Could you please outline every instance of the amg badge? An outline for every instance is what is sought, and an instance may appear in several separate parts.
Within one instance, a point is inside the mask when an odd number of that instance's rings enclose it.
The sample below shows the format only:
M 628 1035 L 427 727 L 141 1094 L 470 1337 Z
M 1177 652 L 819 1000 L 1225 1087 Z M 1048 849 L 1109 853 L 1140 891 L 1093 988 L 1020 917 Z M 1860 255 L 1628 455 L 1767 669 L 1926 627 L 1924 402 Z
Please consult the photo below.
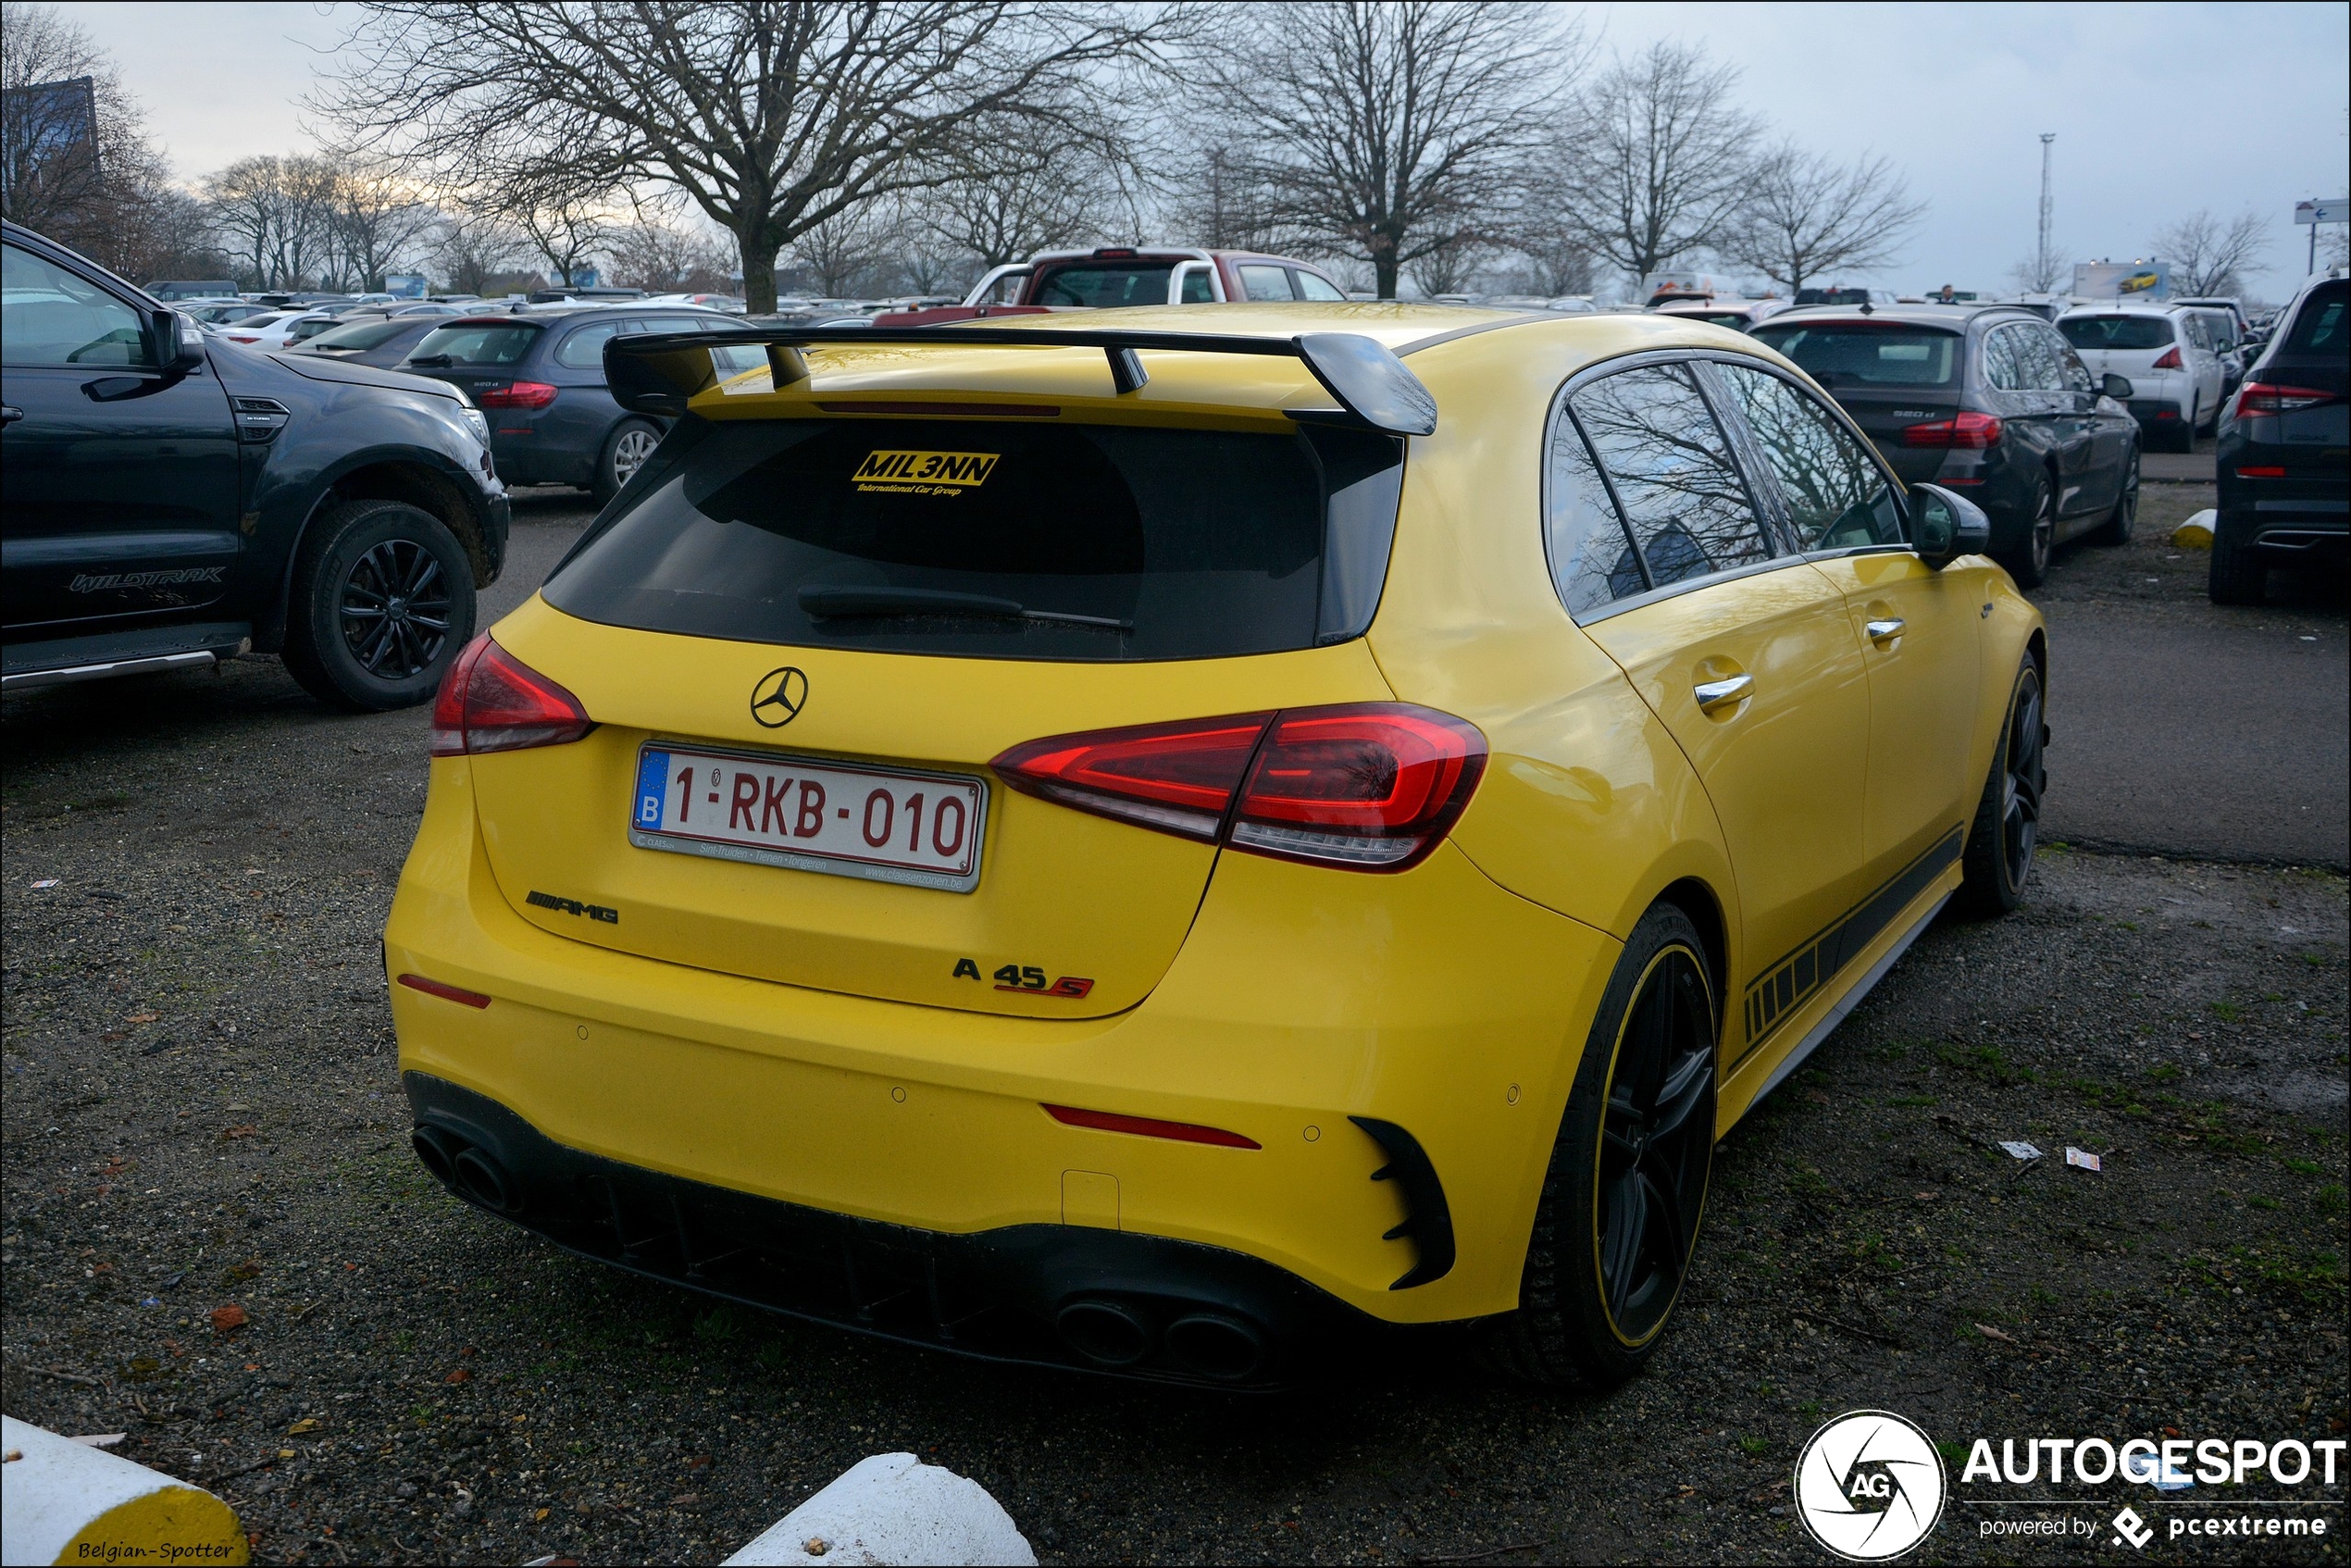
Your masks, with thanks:
M 533 890 L 527 895 L 527 902 L 533 906 L 561 911 L 575 916 L 582 916 L 603 923 L 618 924 L 619 911 L 611 907 L 587 903 Z

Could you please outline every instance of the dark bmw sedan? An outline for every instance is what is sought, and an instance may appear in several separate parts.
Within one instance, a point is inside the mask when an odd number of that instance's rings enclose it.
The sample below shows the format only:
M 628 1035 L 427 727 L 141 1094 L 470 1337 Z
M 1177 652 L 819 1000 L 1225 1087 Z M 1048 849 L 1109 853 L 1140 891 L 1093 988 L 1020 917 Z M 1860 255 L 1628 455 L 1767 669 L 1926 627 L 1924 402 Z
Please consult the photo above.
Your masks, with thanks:
M 2219 513 L 2209 572 L 2209 597 L 2218 604 L 2258 604 L 2265 598 L 2270 567 L 2341 566 L 2351 554 L 2351 281 L 2335 275 L 2311 282 L 2281 316 L 2282 326 L 2252 367 L 2225 415 L 2216 454 Z
M 2042 582 L 2056 544 L 2081 534 L 2105 544 L 2127 542 L 2134 525 L 2139 484 L 2139 426 L 2121 402 L 2133 389 L 2121 376 L 2096 382 L 2065 339 L 2039 315 L 2013 307 L 1798 308 L 1754 328 L 1753 336 L 1792 359 L 1830 391 L 1907 482 L 1931 482 L 1957 489 L 1980 504 L 1993 522 L 1993 553 L 2025 589 Z
M 657 420 L 622 411 L 604 383 L 603 347 L 613 337 L 625 334 L 732 330 L 740 321 L 721 313 L 673 306 L 591 305 L 573 308 L 534 308 L 521 314 L 468 315 L 441 321 L 417 343 L 399 368 L 455 383 L 465 389 L 490 419 L 497 470 L 509 485 L 566 484 L 589 489 L 600 504 L 609 499 L 652 453 L 665 430 Z

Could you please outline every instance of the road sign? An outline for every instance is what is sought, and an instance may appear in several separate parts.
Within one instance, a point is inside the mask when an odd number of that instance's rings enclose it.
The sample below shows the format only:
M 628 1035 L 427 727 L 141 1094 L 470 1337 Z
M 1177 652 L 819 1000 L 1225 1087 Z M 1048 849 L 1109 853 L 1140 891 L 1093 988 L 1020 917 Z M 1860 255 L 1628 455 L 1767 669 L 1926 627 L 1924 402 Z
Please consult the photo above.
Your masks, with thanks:
M 2297 202 L 2293 221 L 2297 225 L 2339 224 L 2351 220 L 2351 197 L 2339 196 L 2335 198 Z

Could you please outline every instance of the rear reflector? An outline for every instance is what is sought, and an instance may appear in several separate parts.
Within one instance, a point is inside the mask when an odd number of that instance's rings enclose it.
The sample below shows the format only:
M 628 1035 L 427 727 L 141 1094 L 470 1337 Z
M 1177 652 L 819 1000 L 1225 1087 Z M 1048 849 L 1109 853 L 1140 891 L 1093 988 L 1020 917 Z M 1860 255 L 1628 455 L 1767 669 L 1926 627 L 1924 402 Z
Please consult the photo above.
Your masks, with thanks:
M 2258 466 L 2254 467 L 2240 467 L 2235 471 L 2238 478 L 2245 479 L 2281 479 L 2286 477 L 2286 469 L 2282 466 Z
M 1057 1121 L 1064 1125 L 1167 1139 L 1256 1151 L 1263 1145 L 1242 1135 L 1202 1126 L 1047 1104 L 1042 1107 Z
M 403 974 L 398 978 L 398 984 L 448 1001 L 479 1009 L 487 1008 L 492 1001 L 491 997 L 414 974 Z
M 1987 449 L 1998 444 L 2003 433 L 2002 421 L 1996 417 L 1973 412 L 1961 412 L 1951 419 L 1905 427 L 1902 432 L 1904 445 L 1933 448 Z
M 434 704 L 430 755 L 448 756 L 561 744 L 579 740 L 595 727 L 578 699 L 559 684 L 523 665 L 483 632 L 466 647 L 444 678 Z
M 1011 748 L 992 764 L 1010 787 L 1062 804 L 1188 838 L 1272 857 L 1365 871 L 1399 871 L 1417 864 L 1443 840 L 1474 794 L 1487 755 L 1484 737 L 1472 724 L 1437 711 L 1404 703 L 1358 703 L 1235 716 L 1053 737 Z

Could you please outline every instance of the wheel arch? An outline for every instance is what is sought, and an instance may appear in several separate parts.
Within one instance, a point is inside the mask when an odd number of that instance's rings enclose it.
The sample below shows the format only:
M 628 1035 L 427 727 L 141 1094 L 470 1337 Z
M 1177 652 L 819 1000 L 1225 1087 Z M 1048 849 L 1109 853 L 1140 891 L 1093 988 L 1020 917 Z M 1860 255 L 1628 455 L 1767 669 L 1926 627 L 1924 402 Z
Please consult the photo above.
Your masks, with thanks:
M 1731 959 L 1727 916 L 1712 887 L 1700 877 L 1684 876 L 1665 887 L 1651 902 L 1673 904 L 1688 917 L 1699 933 L 1718 1012 L 1717 1025 L 1718 1045 L 1723 1022 L 1728 1015 L 1727 1003 Z
M 504 559 L 492 554 L 491 530 L 464 487 L 434 463 L 417 454 L 379 453 L 355 455 L 326 482 L 310 504 L 286 554 L 266 626 L 257 628 L 256 646 L 267 651 L 282 646 L 295 573 L 309 535 L 324 515 L 353 501 L 389 500 L 413 504 L 443 521 L 466 552 L 479 589 L 495 581 Z

